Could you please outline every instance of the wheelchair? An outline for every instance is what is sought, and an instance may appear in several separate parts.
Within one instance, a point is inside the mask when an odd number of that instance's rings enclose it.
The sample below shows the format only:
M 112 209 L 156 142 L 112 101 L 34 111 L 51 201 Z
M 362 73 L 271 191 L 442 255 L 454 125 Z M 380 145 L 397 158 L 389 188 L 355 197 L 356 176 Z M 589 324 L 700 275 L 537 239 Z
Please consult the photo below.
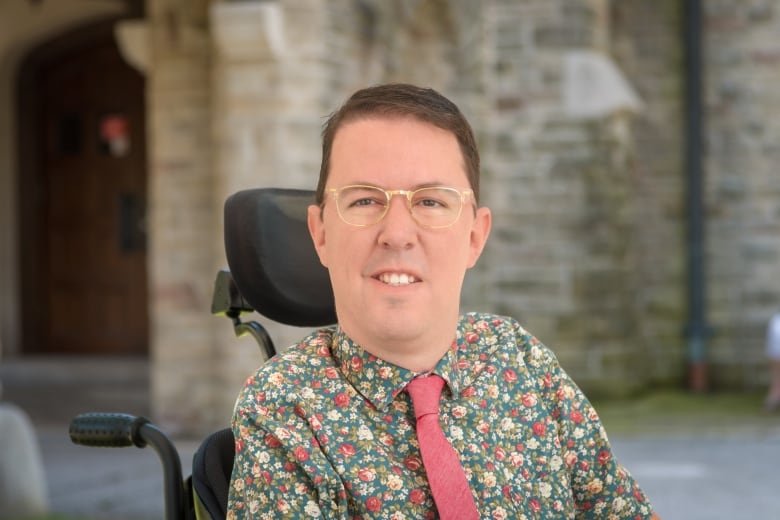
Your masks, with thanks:
M 254 311 L 269 319 L 283 324 L 305 327 L 317 327 L 336 323 L 336 317 L 332 291 L 327 271 L 320 263 L 309 236 L 306 220 L 307 206 L 314 202 L 314 192 L 305 190 L 264 188 L 240 191 L 227 198 L 224 210 L 224 238 L 228 269 L 217 273 L 211 309 L 213 314 L 228 316 L 237 336 L 252 335 L 268 359 L 277 353 L 272 340 L 264 327 L 256 321 L 243 322 L 240 316 Z M 179 519 L 216 520 L 226 518 L 229 485 L 234 459 L 234 439 L 230 427 L 210 434 L 200 445 L 194 454 L 191 475 L 184 480 L 179 454 L 169 437 L 146 418 L 120 413 L 86 413 L 73 418 L 69 430 L 71 441 L 81 445 L 99 447 L 152 447 L 157 453 L 163 467 L 164 479 L 165 517 L 169 520 Z

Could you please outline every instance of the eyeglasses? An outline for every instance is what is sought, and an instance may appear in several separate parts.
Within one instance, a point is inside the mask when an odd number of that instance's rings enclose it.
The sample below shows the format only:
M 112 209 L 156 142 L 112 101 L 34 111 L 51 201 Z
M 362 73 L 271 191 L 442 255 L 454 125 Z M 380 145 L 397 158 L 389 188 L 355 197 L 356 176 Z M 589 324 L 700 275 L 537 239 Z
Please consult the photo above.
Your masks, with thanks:
M 334 196 L 339 216 L 347 224 L 364 227 L 379 223 L 387 214 L 392 196 L 401 195 L 406 198 L 408 208 L 414 220 L 421 226 L 428 228 L 443 228 L 451 226 L 459 219 L 464 203 L 469 197 L 473 197 L 473 190 L 459 190 L 455 188 L 438 186 L 421 188 L 416 190 L 388 190 L 368 185 L 350 185 L 339 188 L 332 188 L 326 191 Z

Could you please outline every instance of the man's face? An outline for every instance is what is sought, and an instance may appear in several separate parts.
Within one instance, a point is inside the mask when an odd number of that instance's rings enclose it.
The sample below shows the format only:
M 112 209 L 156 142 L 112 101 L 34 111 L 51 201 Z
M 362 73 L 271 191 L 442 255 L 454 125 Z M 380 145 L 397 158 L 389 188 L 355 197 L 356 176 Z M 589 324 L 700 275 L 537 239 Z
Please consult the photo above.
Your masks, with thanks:
M 459 313 L 460 294 L 465 271 L 475 264 L 482 250 L 490 228 L 490 211 L 486 208 L 478 209 L 475 215 L 473 198 L 467 198 L 459 218 L 451 227 L 429 230 L 417 224 L 410 213 L 404 196 L 393 196 L 386 214 L 380 222 L 363 228 L 350 225 L 340 219 L 333 195 L 326 193 L 324 208 L 310 206 L 308 218 L 310 231 L 320 260 L 329 269 L 339 323 L 348 335 L 371 353 L 398 364 L 408 354 L 417 355 L 420 348 L 446 350 L 453 338 Z M 410 118 L 371 118 L 348 122 L 338 130 L 333 143 L 327 189 L 357 184 L 377 186 L 389 190 L 413 190 L 423 186 L 445 186 L 466 190 L 470 188 L 458 142 L 453 134 L 432 125 Z M 399 275 L 392 284 L 390 275 Z

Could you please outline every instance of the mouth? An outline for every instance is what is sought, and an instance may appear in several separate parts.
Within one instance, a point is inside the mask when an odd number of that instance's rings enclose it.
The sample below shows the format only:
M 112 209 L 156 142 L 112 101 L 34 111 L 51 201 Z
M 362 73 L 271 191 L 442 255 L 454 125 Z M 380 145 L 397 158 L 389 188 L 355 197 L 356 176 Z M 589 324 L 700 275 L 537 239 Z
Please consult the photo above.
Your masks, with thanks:
M 373 277 L 382 283 L 393 286 L 406 286 L 420 281 L 412 274 L 400 272 L 383 272 Z

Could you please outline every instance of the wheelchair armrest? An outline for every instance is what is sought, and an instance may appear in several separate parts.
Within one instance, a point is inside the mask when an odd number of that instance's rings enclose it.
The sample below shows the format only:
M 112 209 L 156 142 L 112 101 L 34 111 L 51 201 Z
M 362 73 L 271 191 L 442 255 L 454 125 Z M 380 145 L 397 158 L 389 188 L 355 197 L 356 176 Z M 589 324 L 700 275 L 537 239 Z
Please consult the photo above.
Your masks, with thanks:
M 181 461 L 179 455 L 170 439 L 146 418 L 120 413 L 88 413 L 79 415 L 72 420 L 69 429 L 70 440 L 75 444 L 96 447 L 118 447 L 135 446 L 142 448 L 149 445 L 156 451 L 163 467 L 166 520 L 189 519 L 188 497 L 183 486 Z

